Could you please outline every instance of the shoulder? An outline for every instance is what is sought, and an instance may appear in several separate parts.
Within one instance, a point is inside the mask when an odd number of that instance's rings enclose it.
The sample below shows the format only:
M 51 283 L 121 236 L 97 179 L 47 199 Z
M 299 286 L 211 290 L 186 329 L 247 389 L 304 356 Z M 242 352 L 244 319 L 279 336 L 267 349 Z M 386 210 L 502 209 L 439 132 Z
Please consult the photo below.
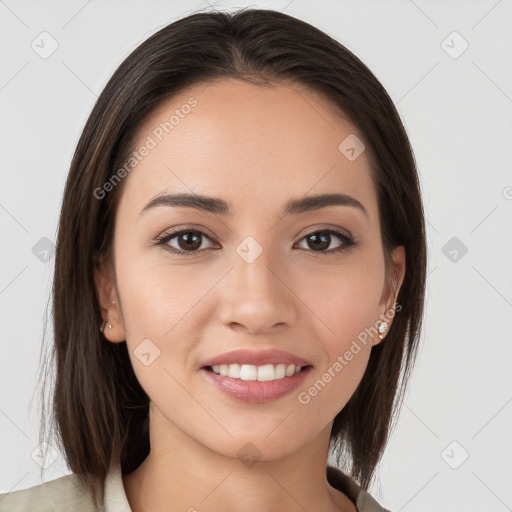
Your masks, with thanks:
M 362 488 L 351 478 L 336 467 L 328 465 L 327 468 L 327 478 L 329 483 L 335 488 L 342 492 L 349 497 L 356 507 L 358 512 L 390 512 L 389 510 L 382 507 L 367 491 Z
M 70 510 L 82 512 L 94 512 L 94 506 L 89 494 L 80 484 L 75 474 L 71 474 L 25 489 L 12 492 L 5 494 L 0 494 L 0 512 L 69 512 Z

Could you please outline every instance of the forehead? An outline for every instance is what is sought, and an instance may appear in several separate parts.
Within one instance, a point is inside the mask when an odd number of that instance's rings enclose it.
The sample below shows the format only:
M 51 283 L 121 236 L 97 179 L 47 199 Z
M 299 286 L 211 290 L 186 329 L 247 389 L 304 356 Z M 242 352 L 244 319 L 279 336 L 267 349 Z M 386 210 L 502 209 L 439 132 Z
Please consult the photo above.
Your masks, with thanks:
M 301 197 L 305 195 L 338 192 L 352 195 L 365 204 L 371 215 L 375 215 L 376 198 L 369 165 L 369 156 L 365 150 L 356 160 L 349 160 L 339 149 L 340 144 L 349 137 L 363 138 L 358 129 L 330 102 L 318 93 L 297 85 L 276 84 L 265 86 L 229 79 L 225 79 L 188 88 L 159 105 L 146 119 L 138 129 L 132 149 L 139 152 L 138 161 L 125 180 L 122 202 L 141 207 L 155 195 L 165 191 L 204 194 L 224 198 L 236 207 L 256 208 L 273 203 L 279 208 L 289 199 Z

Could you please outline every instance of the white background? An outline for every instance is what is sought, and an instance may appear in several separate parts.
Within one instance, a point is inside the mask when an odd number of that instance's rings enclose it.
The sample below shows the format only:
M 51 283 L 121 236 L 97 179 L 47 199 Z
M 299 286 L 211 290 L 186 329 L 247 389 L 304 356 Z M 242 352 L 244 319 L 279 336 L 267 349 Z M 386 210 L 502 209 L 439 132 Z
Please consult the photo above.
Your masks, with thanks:
M 287 1 L 211 3 L 221 9 L 251 6 L 280 10 L 311 23 L 342 42 L 368 65 L 393 98 L 410 136 L 419 167 L 428 225 L 429 260 L 426 316 L 421 349 L 401 415 L 379 470 L 379 477 L 370 492 L 384 506 L 394 511 L 503 511 L 512 508 L 512 356 L 512 229 L 512 30 L 512 0 L 449 1 Z M 22 489 L 40 483 L 40 468 L 30 455 L 38 446 L 38 376 L 44 312 L 50 295 L 54 259 L 42 263 L 31 249 L 44 237 L 54 241 L 65 179 L 78 137 L 99 93 L 122 60 L 146 38 L 164 25 L 208 6 L 207 2 L 133 1 L 70 1 L 64 2 L 4 0 L 0 2 L 0 136 L 2 171 L 0 182 L 1 265 L 0 284 L 0 492 Z M 30 45 L 45 30 L 59 43 L 56 52 L 43 60 Z M 454 262 L 442 252 L 444 245 L 455 236 L 469 249 Z M 45 481 L 70 473 L 60 457 L 44 474 Z M 465 39 L 470 47 L 456 59 L 449 56 L 462 50 Z M 459 465 L 466 451 L 470 456 L 456 469 L 449 467 Z

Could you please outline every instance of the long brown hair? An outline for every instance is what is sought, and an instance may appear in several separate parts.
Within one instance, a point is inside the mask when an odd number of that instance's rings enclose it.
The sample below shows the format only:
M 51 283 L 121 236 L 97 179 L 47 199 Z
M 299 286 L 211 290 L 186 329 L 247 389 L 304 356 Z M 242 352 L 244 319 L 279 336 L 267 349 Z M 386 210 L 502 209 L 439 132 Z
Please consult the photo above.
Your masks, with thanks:
M 396 418 L 417 352 L 423 315 L 426 272 L 426 243 L 423 209 L 415 161 L 405 129 L 389 95 L 369 69 L 344 46 L 312 25 L 280 12 L 248 8 L 233 12 L 199 12 L 163 27 L 133 51 L 117 69 L 99 97 L 87 121 L 72 160 L 64 194 L 57 237 L 53 291 L 54 348 L 51 355 L 57 366 L 50 421 L 69 467 L 91 491 L 94 502 L 103 497 L 103 482 L 113 459 L 120 458 L 123 475 L 135 470 L 149 453 L 148 411 L 150 399 L 140 386 L 133 371 L 125 343 L 107 343 L 98 328 L 102 321 L 92 275 L 99 257 L 110 259 L 116 210 L 123 182 L 99 200 L 94 193 L 113 177 L 129 155 L 136 131 L 145 117 L 162 102 L 191 85 L 208 82 L 220 78 L 231 78 L 258 83 L 299 83 L 321 93 L 359 128 L 371 157 L 373 178 L 377 192 L 387 276 L 392 280 L 390 253 L 395 246 L 404 245 L 406 254 L 406 272 L 397 300 L 401 307 L 385 340 L 372 348 L 367 369 L 355 393 L 333 421 L 330 447 L 338 454 L 337 465 L 348 459 L 351 464 L 347 471 L 363 488 L 368 489 Z M 44 388 L 41 439 L 46 441 Z

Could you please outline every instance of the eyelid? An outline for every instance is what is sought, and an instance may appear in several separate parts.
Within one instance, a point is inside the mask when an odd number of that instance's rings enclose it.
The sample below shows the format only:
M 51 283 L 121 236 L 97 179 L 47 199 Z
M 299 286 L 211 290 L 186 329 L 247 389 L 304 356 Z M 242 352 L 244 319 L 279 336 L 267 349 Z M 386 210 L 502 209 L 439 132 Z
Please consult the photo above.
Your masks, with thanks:
M 348 229 L 339 226 L 333 225 L 322 225 L 314 224 L 305 228 L 298 233 L 295 237 L 300 237 L 300 241 L 304 237 L 320 231 L 334 231 L 344 235 L 354 241 L 356 241 L 354 237 Z
M 300 237 L 299 241 L 304 237 L 319 231 L 327 231 L 331 230 L 342 233 L 354 241 L 357 241 L 350 231 L 339 226 L 328 225 L 318 226 L 316 223 L 301 230 L 294 238 Z M 179 234 L 185 231 L 197 231 L 208 236 L 212 241 L 216 238 L 210 230 L 201 225 L 193 224 L 173 228 L 164 232 L 156 238 L 161 239 L 172 234 Z
M 162 234 L 157 236 L 156 239 L 157 240 L 165 238 L 171 235 L 176 235 L 191 231 L 198 232 L 212 240 L 216 238 L 214 234 L 208 229 L 201 225 L 189 224 L 191 225 L 187 225 L 171 228 L 169 230 L 165 230 Z

